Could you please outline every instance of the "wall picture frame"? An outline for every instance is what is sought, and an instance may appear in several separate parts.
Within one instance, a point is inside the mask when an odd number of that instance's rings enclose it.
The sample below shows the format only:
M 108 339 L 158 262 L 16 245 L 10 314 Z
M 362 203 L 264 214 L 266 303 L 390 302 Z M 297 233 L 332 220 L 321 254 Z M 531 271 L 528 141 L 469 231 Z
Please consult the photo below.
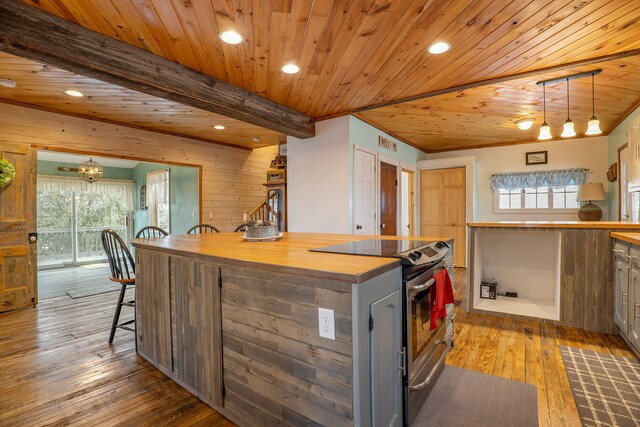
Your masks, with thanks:
M 548 151 L 538 151 L 536 152 L 526 152 L 525 161 L 526 159 L 526 165 L 533 165 L 548 164 Z
M 140 189 L 140 197 L 139 202 L 140 206 L 140 210 L 145 210 L 147 209 L 146 196 L 146 186 L 147 185 L 143 184 Z

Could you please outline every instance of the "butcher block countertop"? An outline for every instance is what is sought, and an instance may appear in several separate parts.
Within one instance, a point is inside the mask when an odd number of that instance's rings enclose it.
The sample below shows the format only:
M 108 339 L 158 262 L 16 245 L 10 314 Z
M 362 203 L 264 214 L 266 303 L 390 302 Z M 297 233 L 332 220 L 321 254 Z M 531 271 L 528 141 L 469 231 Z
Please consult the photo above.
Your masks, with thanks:
M 441 237 L 431 238 L 424 237 L 366 236 L 331 234 L 299 233 L 285 233 L 280 240 L 268 242 L 248 242 L 241 239 L 242 233 L 213 233 L 194 235 L 171 235 L 166 237 L 153 239 L 135 239 L 131 242 L 136 248 L 145 249 L 212 261 L 268 270 L 276 272 L 285 271 L 296 274 L 302 274 L 312 277 L 325 278 L 352 283 L 360 283 L 400 266 L 400 259 L 390 258 L 310 252 L 307 250 L 359 240 L 375 239 L 400 240 L 447 240 Z
M 608 221 L 501 221 L 497 222 L 472 222 L 468 223 L 468 227 L 515 228 L 561 228 L 584 229 L 634 229 L 640 231 L 640 223 L 634 222 Z
M 630 243 L 634 245 L 640 245 L 640 232 L 631 233 L 627 232 L 611 232 L 610 235 L 613 238 L 624 241 L 628 243 Z

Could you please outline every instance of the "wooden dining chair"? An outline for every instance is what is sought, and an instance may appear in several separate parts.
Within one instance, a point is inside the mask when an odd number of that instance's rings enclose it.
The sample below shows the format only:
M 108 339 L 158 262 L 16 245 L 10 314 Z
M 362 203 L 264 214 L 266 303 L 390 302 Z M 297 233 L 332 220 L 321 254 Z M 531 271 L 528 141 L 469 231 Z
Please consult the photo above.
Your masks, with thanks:
M 187 232 L 187 234 L 202 234 L 219 233 L 220 231 L 214 226 L 207 224 L 198 224 L 190 228 Z
M 135 317 L 135 300 L 124 301 L 127 287 L 131 286 L 135 286 L 135 264 L 132 256 L 124 241 L 113 229 L 106 229 L 101 232 L 101 241 L 107 256 L 111 273 L 109 278 L 110 280 L 121 284 L 121 288 L 110 332 L 109 343 L 112 343 L 114 338 L 116 329 L 118 328 L 134 332 L 136 332 Z M 134 319 L 123 323 L 119 323 L 122 306 L 134 307 Z M 137 332 L 136 335 L 136 353 L 137 351 Z
M 159 227 L 155 226 L 146 226 L 139 230 L 135 237 L 136 238 L 155 238 L 164 237 L 168 235 L 169 233 L 163 229 Z

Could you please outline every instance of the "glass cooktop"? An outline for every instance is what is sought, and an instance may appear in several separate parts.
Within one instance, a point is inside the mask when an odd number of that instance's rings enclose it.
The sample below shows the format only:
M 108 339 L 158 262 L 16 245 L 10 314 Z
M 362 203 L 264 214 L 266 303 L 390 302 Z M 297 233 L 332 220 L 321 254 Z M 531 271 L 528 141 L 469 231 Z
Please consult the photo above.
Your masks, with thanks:
M 434 242 L 435 241 L 403 240 L 393 240 L 371 239 L 369 240 L 364 240 L 351 242 L 314 249 L 310 249 L 310 251 L 357 255 L 385 257 L 395 257 L 400 253 L 418 248 Z

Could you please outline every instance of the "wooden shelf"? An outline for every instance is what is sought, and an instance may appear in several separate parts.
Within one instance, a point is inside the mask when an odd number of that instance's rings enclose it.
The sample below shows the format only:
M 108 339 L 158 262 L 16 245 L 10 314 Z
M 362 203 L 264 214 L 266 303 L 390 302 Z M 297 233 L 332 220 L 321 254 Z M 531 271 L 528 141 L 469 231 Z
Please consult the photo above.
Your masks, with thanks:
M 480 299 L 473 307 L 478 310 L 497 312 L 525 316 L 547 319 L 558 321 L 560 319 L 559 314 L 559 306 L 553 301 L 546 301 L 520 297 L 516 298 L 497 296 L 496 300 L 486 299 Z

